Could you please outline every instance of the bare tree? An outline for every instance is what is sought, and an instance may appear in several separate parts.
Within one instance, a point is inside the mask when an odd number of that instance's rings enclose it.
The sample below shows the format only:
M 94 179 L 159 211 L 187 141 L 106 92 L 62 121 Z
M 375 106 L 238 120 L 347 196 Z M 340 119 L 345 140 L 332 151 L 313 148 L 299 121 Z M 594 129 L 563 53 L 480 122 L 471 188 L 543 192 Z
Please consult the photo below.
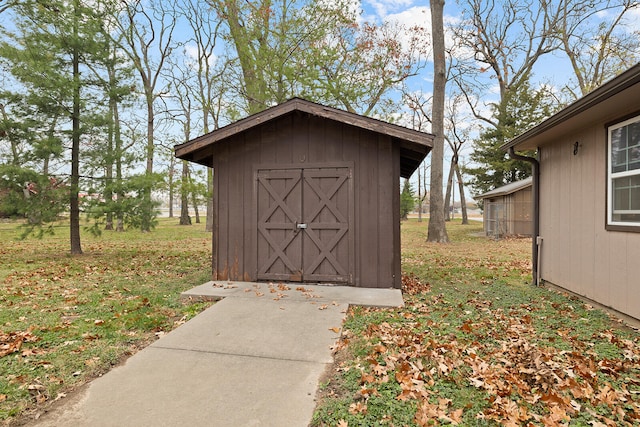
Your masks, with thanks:
M 152 181 L 155 149 L 155 139 L 154 135 L 156 116 L 155 102 L 162 94 L 160 88 L 162 84 L 161 77 L 167 60 L 175 48 L 174 32 L 177 22 L 176 9 L 171 1 L 154 0 L 150 2 L 137 0 L 129 2 L 122 2 L 123 8 L 121 18 L 118 22 L 119 30 L 122 34 L 121 47 L 132 62 L 138 73 L 142 84 L 145 99 L 147 120 L 146 145 L 146 167 L 145 171 L 148 181 Z M 152 182 L 148 182 L 145 191 L 146 206 L 142 213 L 141 224 L 142 231 L 150 231 L 151 226 L 152 212 L 151 196 Z
M 475 191 L 488 191 L 487 186 L 494 187 L 530 175 L 530 164 L 507 159 L 507 154 L 499 148 L 508 140 L 533 124 L 516 116 L 525 107 L 537 113 L 526 116 L 532 118 L 548 113 L 545 105 L 522 104 L 522 100 L 537 101 L 537 95 L 529 95 L 531 77 L 534 67 L 543 56 L 559 49 L 559 42 L 554 36 L 561 11 L 557 2 L 539 2 L 535 0 L 461 0 L 462 18 L 459 24 L 453 27 L 455 39 L 453 57 L 455 61 L 451 68 L 452 79 L 471 111 L 472 116 L 485 125 L 477 140 L 473 156 L 477 166 L 466 170 L 472 177 L 470 182 Z M 497 85 L 497 99 L 487 101 L 486 93 L 494 92 Z
M 561 44 L 562 49 L 569 59 L 576 81 L 578 93 L 567 87 L 574 100 L 585 95 L 609 79 L 638 62 L 640 58 L 640 45 L 639 34 L 625 29 L 625 19 L 631 11 L 639 7 L 636 0 L 608 0 L 595 3 L 575 0 L 561 0 L 560 5 L 562 12 L 559 16 L 558 30 L 555 34 Z M 609 20 L 603 16 L 610 16 Z
M 427 161 L 423 161 L 421 165 L 419 166 L 417 180 L 418 178 L 418 195 L 417 200 L 419 209 L 418 222 L 422 222 L 422 213 L 424 206 L 425 200 L 429 199 L 430 191 L 429 193 L 427 182 L 427 177 L 429 173 L 430 166 Z
M 176 102 L 178 107 L 177 111 L 168 111 L 175 121 L 180 124 L 182 132 L 180 139 L 183 142 L 189 141 L 192 136 L 192 123 L 195 112 L 192 99 L 193 95 L 193 91 L 191 87 L 193 72 L 188 64 L 180 64 L 172 60 L 166 78 L 171 81 L 172 93 L 172 98 Z M 192 223 L 189 213 L 189 196 L 192 186 L 190 181 L 189 162 L 183 159 L 182 162 L 180 184 L 180 192 L 181 208 L 179 225 L 191 225 Z
M 461 105 L 465 102 L 464 97 L 459 93 L 449 97 L 446 118 L 446 125 L 447 133 L 445 138 L 452 153 L 452 154 L 445 198 L 445 220 L 448 221 L 452 218 L 450 214 L 451 208 L 451 195 L 453 188 L 454 175 L 456 177 L 461 198 L 462 224 L 468 224 L 468 217 L 464 189 L 464 184 L 460 167 L 460 153 L 464 143 L 468 140 L 471 127 L 464 127 L 464 124 L 468 124 L 471 120 L 463 115 L 460 110 Z M 463 124 L 462 128 L 459 124 Z
M 181 12 L 192 29 L 192 37 L 187 41 L 187 45 L 193 45 L 195 51 L 191 53 L 191 67 L 195 72 L 195 76 L 191 76 L 192 81 L 185 89 L 193 92 L 193 101 L 201 111 L 202 117 L 202 130 L 205 134 L 220 127 L 220 115 L 222 108 L 222 101 L 228 87 L 222 79 L 231 62 L 224 58 L 217 58 L 215 52 L 220 34 L 220 26 L 222 22 L 206 3 L 196 0 L 187 0 L 180 7 Z M 213 204 L 213 171 L 210 167 L 207 171 L 207 188 L 208 192 L 207 205 L 206 230 L 211 232 L 213 228 L 214 215 Z
M 308 99 L 362 114 L 386 113 L 393 102 L 387 95 L 390 90 L 397 87 L 425 66 L 429 46 L 424 28 L 406 28 L 390 23 L 379 25 L 360 21 L 358 15 L 349 8 L 347 2 L 328 2 L 320 0 L 264 0 L 249 2 L 238 0 L 208 0 L 225 22 L 226 37 L 233 45 L 238 64 L 237 77 L 240 98 L 245 100 L 247 113 L 254 113 L 295 96 L 301 96 Z
M 444 0 L 432 0 L 430 4 L 431 10 L 433 49 L 434 73 L 432 112 L 432 132 L 435 136 L 431 154 L 430 195 L 430 216 L 427 241 L 432 242 L 448 242 L 448 237 L 445 225 L 442 188 L 443 180 L 444 129 L 444 120 L 446 77 L 446 66 L 443 16 Z
M 560 12 L 558 8 L 554 9 L 552 3 L 533 0 L 465 0 L 461 2 L 464 18 L 459 26 L 454 28 L 457 43 L 472 53 L 467 61 L 459 61 L 456 65 L 456 81 L 463 92 L 469 97 L 469 89 L 475 88 L 477 92 L 484 92 L 497 81 L 500 101 L 505 100 L 510 90 L 528 80 L 537 61 L 544 55 L 558 49 L 558 41 L 553 37 Z M 494 119 L 485 115 L 476 108 L 476 103 L 469 102 L 475 117 L 493 126 L 498 126 Z M 478 67 L 477 63 L 484 64 Z
M 425 98 L 422 93 L 409 91 L 405 86 L 403 89 L 403 102 L 408 107 L 412 114 L 412 127 L 417 130 L 424 130 L 432 123 L 428 112 L 428 107 L 431 101 L 431 97 Z M 416 199 L 418 203 L 418 222 L 422 222 L 422 212 L 425 201 L 429 195 L 427 181 L 428 171 L 430 166 L 426 160 L 417 168 L 418 195 Z

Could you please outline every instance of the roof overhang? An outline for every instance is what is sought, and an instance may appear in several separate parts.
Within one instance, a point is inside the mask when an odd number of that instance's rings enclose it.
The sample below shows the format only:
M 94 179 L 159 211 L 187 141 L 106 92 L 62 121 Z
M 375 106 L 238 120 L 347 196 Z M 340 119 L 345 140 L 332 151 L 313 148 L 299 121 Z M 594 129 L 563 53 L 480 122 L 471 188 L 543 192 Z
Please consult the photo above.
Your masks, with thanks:
M 480 195 L 474 197 L 476 200 L 494 197 L 506 196 L 514 193 L 518 191 L 532 186 L 532 177 L 528 177 L 528 178 L 518 181 L 510 183 L 492 190 Z
M 315 116 L 324 118 L 381 134 L 391 137 L 393 143 L 399 147 L 401 160 L 400 171 L 402 177 L 409 178 L 431 150 L 433 143 L 434 135 L 342 110 L 317 104 L 300 98 L 294 98 L 281 104 L 245 118 L 179 145 L 175 145 L 175 153 L 176 157 L 212 167 L 212 146 L 236 135 L 295 111 L 300 111 Z
M 629 69 L 558 112 L 549 118 L 503 145 L 501 148 L 506 150 L 513 147 L 519 150 L 533 150 L 553 140 L 553 138 L 584 126 L 585 123 L 594 123 L 609 118 L 613 119 L 623 111 L 637 111 L 640 106 L 638 102 L 640 98 L 640 62 Z

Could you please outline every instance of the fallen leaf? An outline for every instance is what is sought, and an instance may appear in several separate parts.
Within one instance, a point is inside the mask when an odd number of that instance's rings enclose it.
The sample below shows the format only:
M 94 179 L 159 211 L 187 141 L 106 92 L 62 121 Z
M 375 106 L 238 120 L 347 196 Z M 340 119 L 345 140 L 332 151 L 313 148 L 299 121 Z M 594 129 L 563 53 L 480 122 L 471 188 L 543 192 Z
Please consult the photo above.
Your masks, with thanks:
M 331 327 L 333 328 L 329 328 L 329 330 L 334 331 L 332 332 L 339 333 L 341 329 L 342 328 L 336 327 Z
M 353 415 L 362 414 L 366 414 L 367 412 L 367 404 L 359 401 L 359 402 L 352 403 L 349 407 L 349 413 Z

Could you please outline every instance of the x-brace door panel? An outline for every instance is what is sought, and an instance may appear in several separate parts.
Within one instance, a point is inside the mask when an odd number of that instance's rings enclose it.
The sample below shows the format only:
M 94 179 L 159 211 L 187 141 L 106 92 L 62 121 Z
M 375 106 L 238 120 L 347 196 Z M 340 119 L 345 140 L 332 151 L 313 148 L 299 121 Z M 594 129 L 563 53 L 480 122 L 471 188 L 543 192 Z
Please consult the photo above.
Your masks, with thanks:
M 257 262 L 258 266 L 257 279 L 264 280 L 351 283 L 354 260 L 353 229 L 352 225 L 353 195 L 350 167 L 332 167 L 328 168 L 258 170 L 256 180 L 257 218 Z
M 351 234 L 351 209 L 352 197 L 350 173 L 349 168 L 324 168 L 320 169 L 304 169 L 303 174 L 303 215 L 306 226 L 303 242 L 303 272 L 305 281 L 327 281 L 343 283 L 350 282 L 353 259 L 353 244 Z
M 258 266 L 257 277 L 260 280 L 302 281 L 302 237 L 300 233 L 300 229 L 296 226 L 301 217 L 302 201 L 302 172 L 299 168 L 294 170 L 271 170 L 257 171 L 257 189 L 256 193 L 257 201 L 258 228 L 257 239 L 257 262 Z

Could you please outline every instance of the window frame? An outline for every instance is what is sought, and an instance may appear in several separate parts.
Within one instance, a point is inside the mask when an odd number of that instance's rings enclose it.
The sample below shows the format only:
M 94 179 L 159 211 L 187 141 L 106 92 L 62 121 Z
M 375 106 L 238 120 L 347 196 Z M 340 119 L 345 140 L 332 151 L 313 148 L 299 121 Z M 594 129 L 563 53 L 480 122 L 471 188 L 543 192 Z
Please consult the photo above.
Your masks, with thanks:
M 613 206 L 613 181 L 618 178 L 631 177 L 640 176 L 640 168 L 629 171 L 615 172 L 612 171 L 612 163 L 613 159 L 612 152 L 612 132 L 618 129 L 623 128 L 634 123 L 640 124 L 640 112 L 636 112 L 614 122 L 605 124 L 606 150 L 606 154 L 607 164 L 606 168 L 607 182 L 606 186 L 607 190 L 606 213 L 606 229 L 612 231 L 617 231 L 640 232 L 640 220 L 636 221 L 615 221 L 613 218 L 614 211 Z

